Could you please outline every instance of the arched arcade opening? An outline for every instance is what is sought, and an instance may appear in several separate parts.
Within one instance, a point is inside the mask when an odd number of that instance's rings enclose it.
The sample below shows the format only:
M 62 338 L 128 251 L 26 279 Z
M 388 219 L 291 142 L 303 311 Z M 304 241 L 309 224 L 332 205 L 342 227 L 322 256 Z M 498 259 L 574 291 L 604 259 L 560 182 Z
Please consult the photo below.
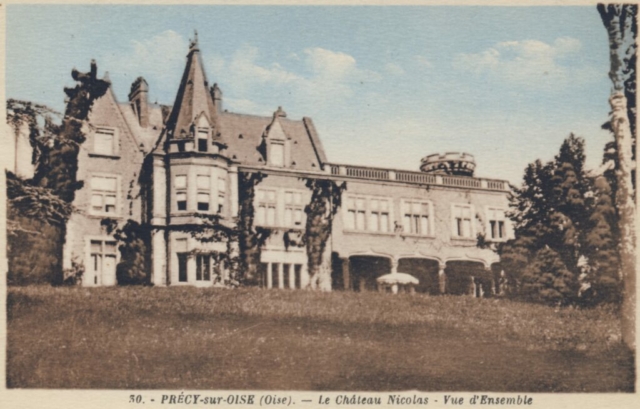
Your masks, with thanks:
M 447 294 L 460 295 L 471 295 L 476 297 L 489 296 L 490 292 L 491 274 L 482 262 L 466 260 L 447 261 L 445 270 L 446 278 Z
M 439 294 L 439 278 L 438 274 L 439 268 L 439 264 L 436 260 L 421 258 L 402 258 L 399 259 L 397 271 L 399 272 L 408 274 L 418 279 L 419 283 L 415 288 L 416 292 L 432 295 L 436 295 Z
M 350 282 L 351 288 L 355 291 L 377 291 L 377 284 L 376 279 L 383 275 L 391 273 L 391 260 L 386 257 L 365 255 L 367 256 L 353 256 L 349 257 L 350 275 Z

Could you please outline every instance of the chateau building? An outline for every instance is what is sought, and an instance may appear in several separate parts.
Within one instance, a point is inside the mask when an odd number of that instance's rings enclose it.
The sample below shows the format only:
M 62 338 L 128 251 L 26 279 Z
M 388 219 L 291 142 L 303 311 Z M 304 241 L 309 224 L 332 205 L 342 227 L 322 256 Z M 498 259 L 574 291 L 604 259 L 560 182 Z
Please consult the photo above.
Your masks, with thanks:
M 376 278 L 389 273 L 404 272 L 420 280 L 415 290 L 432 294 L 444 293 L 481 295 L 498 290 L 499 260 L 494 251 L 477 246 L 479 234 L 487 241 L 502 242 L 513 234 L 505 213 L 508 203 L 508 182 L 474 177 L 474 157 L 464 153 L 434 154 L 423 159 L 418 172 L 330 163 L 311 118 L 290 119 L 281 107 L 268 117 L 228 112 L 223 106 L 223 94 L 216 84 L 209 85 L 196 40 L 188 51 L 186 65 L 173 106 L 148 103 L 149 84 L 141 77 L 132 84 L 128 102 L 118 102 L 111 90 L 94 103 L 87 140 L 80 151 L 78 179 L 85 181 L 73 204 L 79 209 L 69 221 L 64 260 L 68 268 L 73 261 L 84 265 L 83 286 L 117 285 L 116 266 L 120 257 L 114 237 L 105 230 L 103 219 L 111 219 L 124 224 L 129 218 L 151 228 L 149 243 L 150 275 L 153 285 L 183 285 L 212 286 L 224 280 L 228 267 L 215 255 L 230 251 L 225 241 L 200 241 L 185 228 L 202 222 L 202 215 L 219 215 L 219 223 L 231 227 L 240 221 L 239 183 L 243 174 L 260 172 L 266 176 L 255 187 L 253 199 L 253 225 L 272 231 L 260 250 L 259 285 L 270 288 L 304 288 L 309 281 L 306 247 L 288 244 L 291 238 L 305 235 L 306 209 L 313 192 L 304 185 L 307 179 L 329 179 L 345 185 L 326 245 L 325 270 L 331 273 L 319 281 L 322 289 L 376 290 Z M 490 285 L 480 284 L 479 277 L 483 277 Z

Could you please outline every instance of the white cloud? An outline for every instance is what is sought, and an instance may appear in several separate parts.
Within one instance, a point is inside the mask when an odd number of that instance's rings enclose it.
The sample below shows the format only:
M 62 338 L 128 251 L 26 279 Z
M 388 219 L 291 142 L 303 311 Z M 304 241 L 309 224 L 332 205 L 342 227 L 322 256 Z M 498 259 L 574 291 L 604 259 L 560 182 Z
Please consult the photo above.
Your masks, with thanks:
M 322 104 L 331 98 L 351 98 L 354 93 L 354 85 L 381 81 L 381 76 L 377 73 L 359 68 L 354 57 L 345 53 L 319 48 L 307 48 L 298 53 L 288 54 L 287 62 L 292 68 L 286 68 L 279 63 L 266 63 L 261 60 L 262 56 L 259 49 L 253 46 L 245 45 L 240 48 L 226 61 L 216 58 L 207 61 L 213 77 L 220 80 L 233 94 L 237 101 L 253 101 L 252 94 L 267 92 L 271 90 L 291 95 L 296 104 L 308 105 Z M 251 108 L 251 103 L 237 103 L 238 107 Z
M 399 65 L 394 63 L 387 63 L 385 66 L 385 70 L 390 74 L 395 76 L 399 76 L 405 74 L 405 70 Z
M 561 37 L 550 44 L 537 40 L 512 41 L 497 43 L 492 47 L 479 53 L 459 54 L 453 59 L 453 67 L 462 71 L 466 71 L 479 76 L 488 75 L 509 83 L 533 88 L 548 87 L 561 87 L 571 82 L 580 83 L 591 81 L 598 76 L 598 72 L 591 67 L 579 66 L 576 58 L 583 45 L 579 40 L 567 37 Z
M 433 63 L 428 59 L 424 56 L 420 55 L 416 55 L 415 58 L 415 59 L 420 66 L 424 68 L 430 69 L 433 68 Z

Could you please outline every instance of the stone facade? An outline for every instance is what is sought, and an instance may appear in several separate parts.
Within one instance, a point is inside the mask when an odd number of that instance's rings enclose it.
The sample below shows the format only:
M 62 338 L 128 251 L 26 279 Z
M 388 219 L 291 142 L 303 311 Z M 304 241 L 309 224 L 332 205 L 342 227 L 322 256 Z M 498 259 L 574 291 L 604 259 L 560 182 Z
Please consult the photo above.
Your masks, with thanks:
M 174 104 L 170 107 L 148 103 L 149 85 L 142 77 L 133 82 L 128 103 L 118 103 L 111 92 L 96 102 L 89 121 L 88 136 L 79 159 L 79 179 L 85 183 L 76 196 L 77 213 L 70 219 L 65 252 L 65 266 L 76 260 L 85 264 L 84 285 L 116 285 L 115 269 L 119 256 L 114 238 L 108 235 L 102 221 L 107 218 L 122 222 L 131 219 L 150 227 L 151 282 L 155 285 L 184 285 L 211 286 L 224 281 L 229 269 L 217 256 L 230 250 L 225 241 L 202 243 L 186 230 L 202 223 L 202 215 L 217 215 L 222 225 L 235 226 L 239 216 L 239 174 L 259 172 L 267 176 L 256 185 L 253 199 L 254 225 L 272 232 L 261 249 L 256 283 L 269 288 L 305 288 L 309 282 L 307 255 L 303 243 L 306 221 L 305 207 L 311 199 L 311 191 L 304 185 L 307 178 L 333 179 L 337 184 L 346 183 L 341 205 L 333 219 L 332 234 L 326 245 L 328 275 L 320 280 L 321 289 L 362 290 L 375 289 L 377 276 L 402 271 L 420 279 L 417 291 L 436 294 L 442 292 L 483 294 L 496 291 L 500 263 L 494 251 L 477 247 L 477 235 L 483 235 L 487 240 L 502 241 L 512 237 L 511 227 L 504 214 L 508 205 L 508 184 L 504 181 L 472 177 L 475 164 L 472 155 L 456 153 L 427 156 L 420 165 L 422 172 L 334 164 L 329 162 L 311 119 L 293 120 L 279 107 L 270 118 L 226 112 L 222 107 L 223 97 L 217 85 L 210 86 L 205 75 L 197 42 L 193 41 L 188 52 L 186 66 Z

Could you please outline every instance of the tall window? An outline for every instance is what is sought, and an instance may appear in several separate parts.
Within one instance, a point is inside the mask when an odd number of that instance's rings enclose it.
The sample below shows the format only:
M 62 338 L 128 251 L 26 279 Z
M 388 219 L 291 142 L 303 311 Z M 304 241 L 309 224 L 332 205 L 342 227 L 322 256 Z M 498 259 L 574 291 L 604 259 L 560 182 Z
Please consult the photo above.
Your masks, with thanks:
M 276 192 L 273 190 L 257 190 L 257 202 L 256 224 L 264 226 L 276 226 Z
M 94 137 L 94 152 L 92 153 L 103 155 L 114 155 L 115 145 L 115 129 L 111 128 L 97 128 Z
M 272 141 L 270 145 L 269 161 L 272 166 L 284 167 L 284 141 Z
M 210 176 L 206 175 L 197 175 L 197 190 L 197 211 L 208 212 L 210 208 L 210 191 L 211 187 L 210 180 Z
M 471 238 L 473 233 L 472 230 L 472 210 L 470 205 L 453 205 L 454 235 L 465 238 Z
M 389 212 L 389 200 L 385 199 L 371 198 L 369 201 L 369 230 L 375 232 L 388 232 L 390 228 L 389 223 L 390 223 Z
M 188 254 L 186 253 L 179 253 L 177 254 L 178 260 L 178 281 L 181 282 L 187 282 L 187 268 Z
M 366 230 L 366 202 L 365 198 L 359 197 L 349 197 L 347 201 L 347 213 L 346 228 L 350 230 Z
M 218 177 L 218 207 L 217 211 L 219 214 L 223 214 L 226 192 L 226 179 L 222 177 Z
M 304 207 L 302 203 L 302 192 L 285 191 L 285 202 L 284 221 L 284 225 L 288 227 L 301 227 L 303 223 L 303 219 Z
M 92 176 L 90 185 L 91 189 L 91 213 L 106 213 L 113 214 L 117 212 L 116 202 L 117 194 L 117 177 L 97 176 Z
M 188 258 L 189 254 L 187 253 L 188 245 L 188 240 L 185 238 L 175 240 L 175 250 L 177 254 L 178 262 L 178 282 L 187 282 L 188 276 L 187 272 Z
M 197 137 L 197 141 L 198 151 L 201 152 L 207 152 L 208 150 L 208 142 L 209 130 L 206 128 L 198 128 Z
M 176 205 L 178 211 L 187 211 L 187 175 L 176 175 L 174 182 L 176 194 Z
M 405 233 L 425 236 L 430 234 L 429 218 L 430 216 L 430 206 L 428 202 L 412 201 L 403 201 L 403 230 Z
M 279 263 L 271 263 L 271 270 L 272 288 L 279 288 L 280 286 L 279 267 Z
M 505 220 L 505 213 L 503 209 L 493 208 L 487 208 L 487 214 L 488 224 L 490 237 L 494 240 L 501 240 L 506 239 Z
M 92 276 L 92 284 L 97 285 L 110 285 L 115 284 L 115 273 L 117 253 L 116 241 L 91 240 L 90 245 L 91 270 Z
M 211 281 L 211 254 L 201 254 L 196 256 L 196 281 Z

